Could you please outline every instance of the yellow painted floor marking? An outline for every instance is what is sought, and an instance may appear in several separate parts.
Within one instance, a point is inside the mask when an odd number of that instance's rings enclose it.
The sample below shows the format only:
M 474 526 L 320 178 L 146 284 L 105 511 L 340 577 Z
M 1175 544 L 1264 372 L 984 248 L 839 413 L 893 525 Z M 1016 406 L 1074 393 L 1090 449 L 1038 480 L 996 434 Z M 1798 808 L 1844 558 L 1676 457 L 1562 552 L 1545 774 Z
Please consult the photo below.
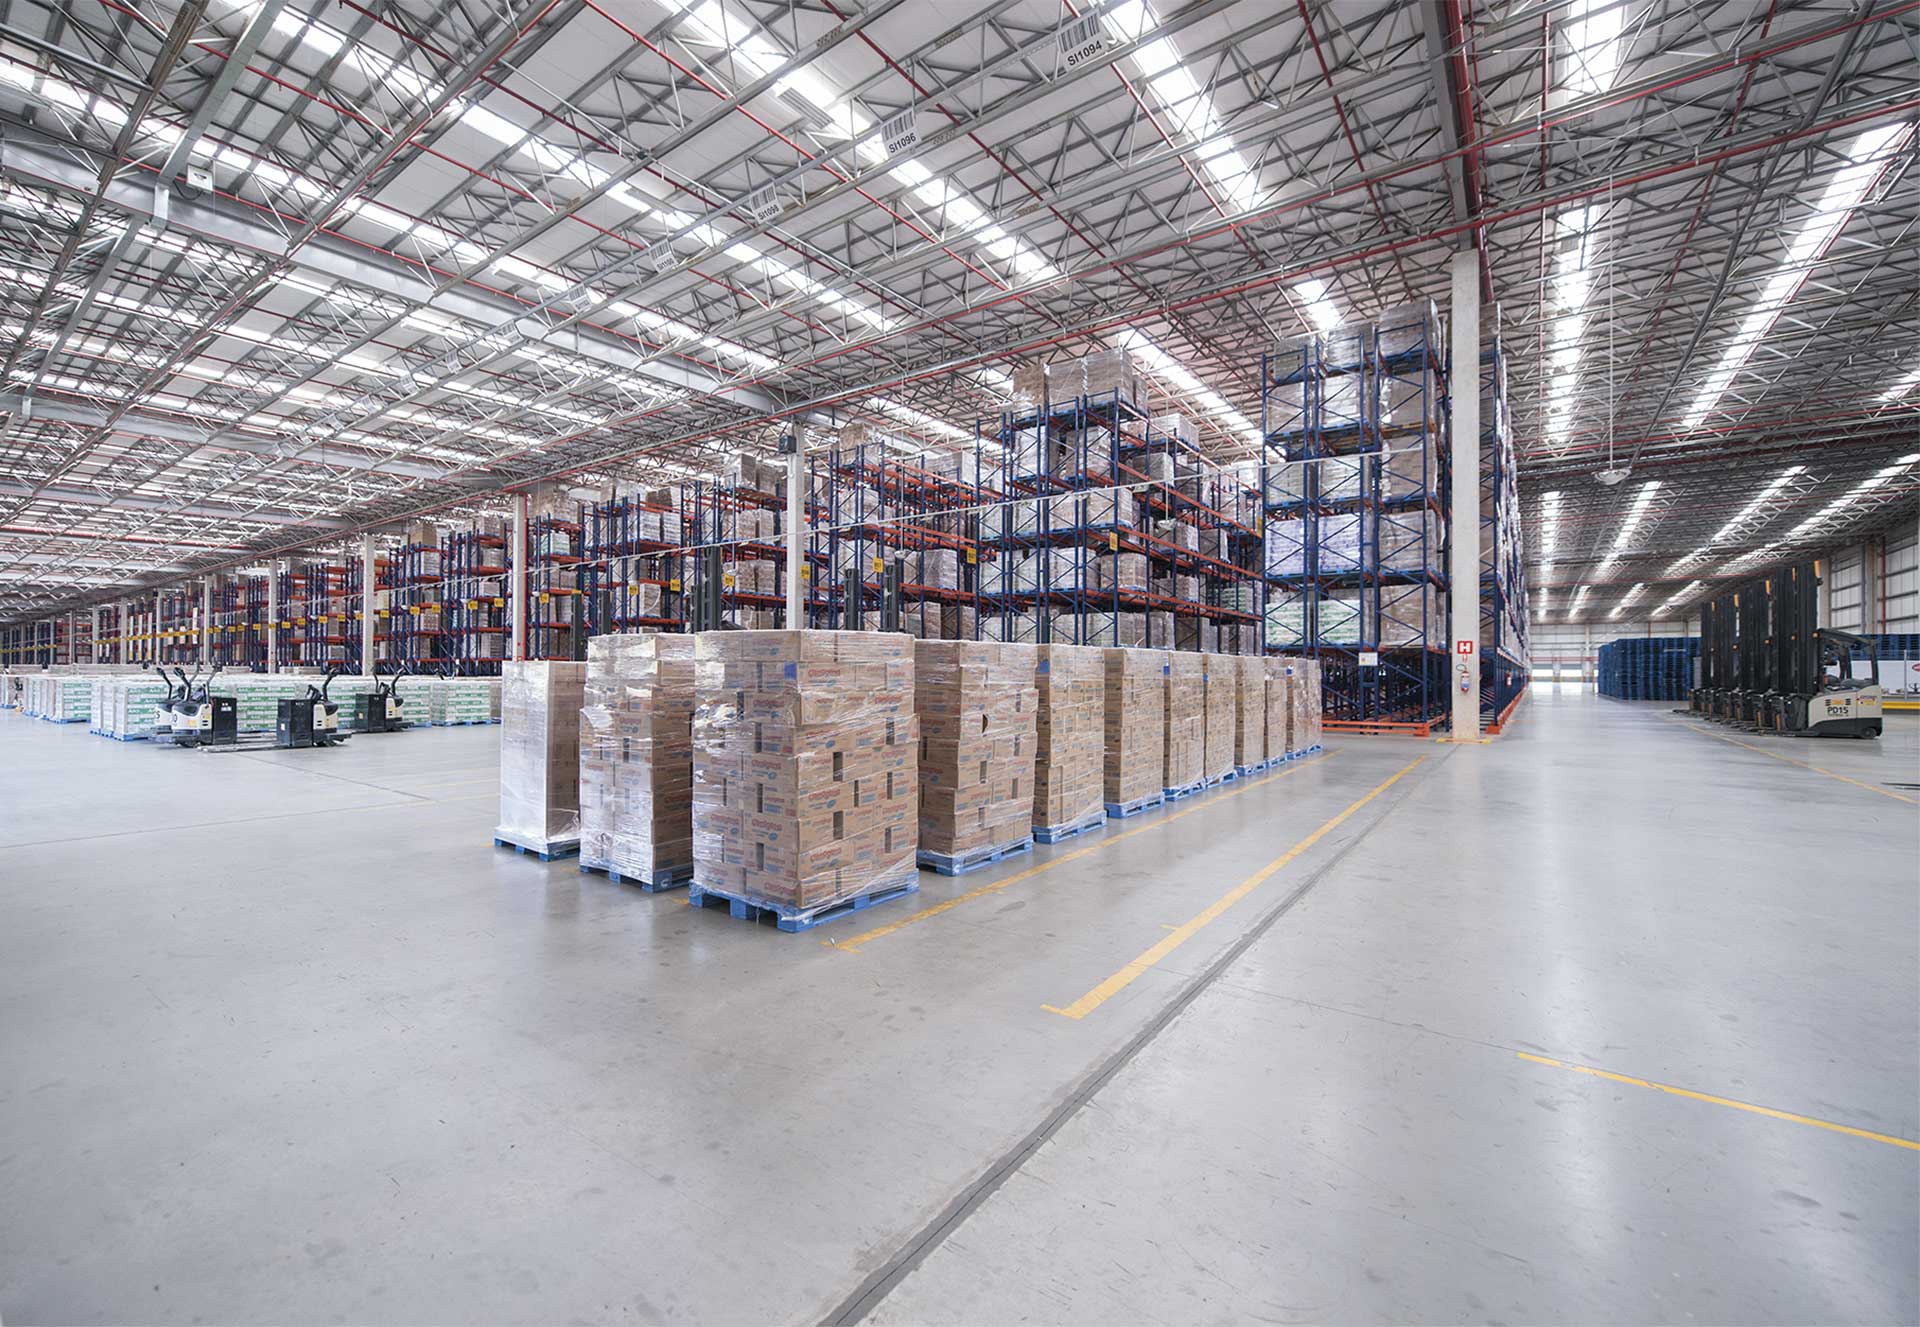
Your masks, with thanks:
M 899 920 L 838 941 L 831 939 L 820 941 L 824 945 L 845 952 L 857 952 L 862 946 L 919 922 L 942 914 L 970 901 L 995 893 L 1061 865 L 1083 858 L 1136 835 L 1156 829 L 1201 809 L 1212 806 L 1321 762 L 1337 753 L 1337 749 L 1290 764 L 1288 768 L 1261 779 L 1243 782 L 1238 787 L 1199 798 L 1193 804 L 1123 832 L 1107 834 L 1084 846 L 908 915 Z
M 1314 845 L 1427 759 L 1420 755 L 1285 852 L 1227 892 L 1194 917 L 1170 931 L 1168 935 L 1068 1006 L 1043 1005 L 1044 1010 L 1077 1020 L 1082 1019 L 1149 970 L 1239 901 Z
M 1731 1099 L 1524 1052 L 1515 1052 L 1518 1057 L 1527 1061 L 1596 1077 L 1610 1081 L 1641 1087 L 1684 1098 L 1858 1137 L 1911 1150 L 1920 1151 L 1920 1142 Z
M 1723 741 L 1769 757 L 1908 804 L 1920 805 L 1920 801 L 1890 789 L 1876 786 L 1778 753 L 1761 746 L 1746 742 L 1703 728 L 1695 723 L 1676 719 L 1682 726 L 1701 735 Z

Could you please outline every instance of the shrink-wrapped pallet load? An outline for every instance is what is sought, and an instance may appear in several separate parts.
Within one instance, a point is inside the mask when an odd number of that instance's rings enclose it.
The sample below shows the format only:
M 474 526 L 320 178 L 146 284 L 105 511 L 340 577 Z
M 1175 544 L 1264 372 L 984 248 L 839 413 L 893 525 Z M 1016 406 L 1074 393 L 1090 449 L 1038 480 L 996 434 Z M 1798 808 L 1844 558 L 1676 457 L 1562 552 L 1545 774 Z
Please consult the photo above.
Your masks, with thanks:
M 1036 838 L 1046 843 L 1104 822 L 1104 781 L 1105 677 L 1103 651 L 1093 647 L 1062 644 L 1037 646 L 1035 670 L 1037 704 L 1035 772 L 1031 821 Z
M 1290 660 L 1283 656 L 1270 656 L 1261 661 L 1264 666 L 1264 696 L 1266 741 L 1270 759 L 1282 759 L 1293 751 L 1291 726 L 1293 713 L 1291 696 L 1293 681 L 1288 666 Z
M 917 880 L 918 724 L 914 713 L 913 642 L 902 634 L 812 630 L 702 632 L 696 639 L 693 824 L 695 889 L 773 911 L 782 922 L 805 922 L 838 904 L 895 889 L 913 888 Z
M 503 666 L 500 818 L 495 838 L 542 854 L 571 851 L 579 842 L 579 804 L 580 717 L 587 667 L 583 662 L 509 662 Z
M 1202 766 L 1203 778 L 1210 784 L 1222 781 L 1236 770 L 1236 740 L 1239 682 L 1237 661 L 1229 656 L 1210 653 L 1202 656 L 1203 682 L 1203 745 Z
M 913 697 L 919 728 L 919 864 L 955 871 L 1031 844 L 1037 708 L 1035 646 L 986 641 L 919 640 L 914 643 Z
M 1164 717 L 1165 708 L 1164 651 L 1117 647 L 1104 649 L 1103 786 L 1107 812 L 1121 815 L 1162 800 L 1165 740 Z
M 1322 700 L 1321 665 L 1318 659 L 1296 658 L 1289 661 L 1292 668 L 1295 685 L 1290 699 L 1294 707 L 1293 726 L 1296 750 L 1305 751 L 1321 746 Z
M 1205 719 L 1203 663 L 1199 655 L 1172 651 L 1161 655 L 1165 701 L 1164 719 L 1165 737 L 1163 776 L 1163 790 L 1169 797 L 1196 791 L 1204 782 Z
M 1250 656 L 1235 656 L 1231 662 L 1236 678 L 1234 741 L 1236 767 L 1243 771 L 1263 766 L 1270 758 L 1266 737 L 1265 660 Z
M 581 864 L 658 888 L 685 883 L 692 875 L 692 718 L 694 706 L 694 639 L 684 635 L 611 635 L 591 638 L 581 721 L 580 792 Z

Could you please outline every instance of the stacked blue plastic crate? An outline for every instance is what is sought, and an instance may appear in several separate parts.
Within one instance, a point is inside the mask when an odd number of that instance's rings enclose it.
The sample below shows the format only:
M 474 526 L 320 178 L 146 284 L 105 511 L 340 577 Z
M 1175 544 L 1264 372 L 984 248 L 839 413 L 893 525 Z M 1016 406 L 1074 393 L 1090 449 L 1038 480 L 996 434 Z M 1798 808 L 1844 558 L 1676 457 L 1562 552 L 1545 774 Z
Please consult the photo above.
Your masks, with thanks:
M 1684 700 L 1694 684 L 1694 664 L 1700 650 L 1698 637 L 1623 638 L 1602 646 L 1598 655 L 1598 689 L 1603 696 L 1626 700 Z

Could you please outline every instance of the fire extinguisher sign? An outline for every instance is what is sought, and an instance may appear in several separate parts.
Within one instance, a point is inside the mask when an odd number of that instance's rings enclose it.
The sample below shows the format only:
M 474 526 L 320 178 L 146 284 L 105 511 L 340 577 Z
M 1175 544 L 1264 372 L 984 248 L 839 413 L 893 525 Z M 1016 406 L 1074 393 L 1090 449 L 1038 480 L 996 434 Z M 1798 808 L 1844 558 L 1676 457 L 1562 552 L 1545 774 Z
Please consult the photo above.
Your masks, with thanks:
M 1460 640 L 1456 642 L 1456 652 L 1460 655 L 1472 655 L 1474 648 L 1474 642 L 1471 640 Z

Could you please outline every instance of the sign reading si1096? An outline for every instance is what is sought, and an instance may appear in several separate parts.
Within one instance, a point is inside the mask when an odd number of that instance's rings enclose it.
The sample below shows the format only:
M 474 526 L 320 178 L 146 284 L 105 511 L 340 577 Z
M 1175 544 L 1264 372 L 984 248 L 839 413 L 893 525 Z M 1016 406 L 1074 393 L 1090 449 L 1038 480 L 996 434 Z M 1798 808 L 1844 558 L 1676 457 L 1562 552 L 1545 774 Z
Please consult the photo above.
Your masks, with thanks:
M 1104 31 L 1099 15 L 1089 15 L 1064 24 L 1058 29 L 1057 38 L 1061 58 L 1068 69 L 1075 68 L 1099 55 L 1105 47 Z
M 917 113 L 912 107 L 884 121 L 881 128 L 884 147 L 889 158 L 918 147 L 921 141 L 917 123 Z

